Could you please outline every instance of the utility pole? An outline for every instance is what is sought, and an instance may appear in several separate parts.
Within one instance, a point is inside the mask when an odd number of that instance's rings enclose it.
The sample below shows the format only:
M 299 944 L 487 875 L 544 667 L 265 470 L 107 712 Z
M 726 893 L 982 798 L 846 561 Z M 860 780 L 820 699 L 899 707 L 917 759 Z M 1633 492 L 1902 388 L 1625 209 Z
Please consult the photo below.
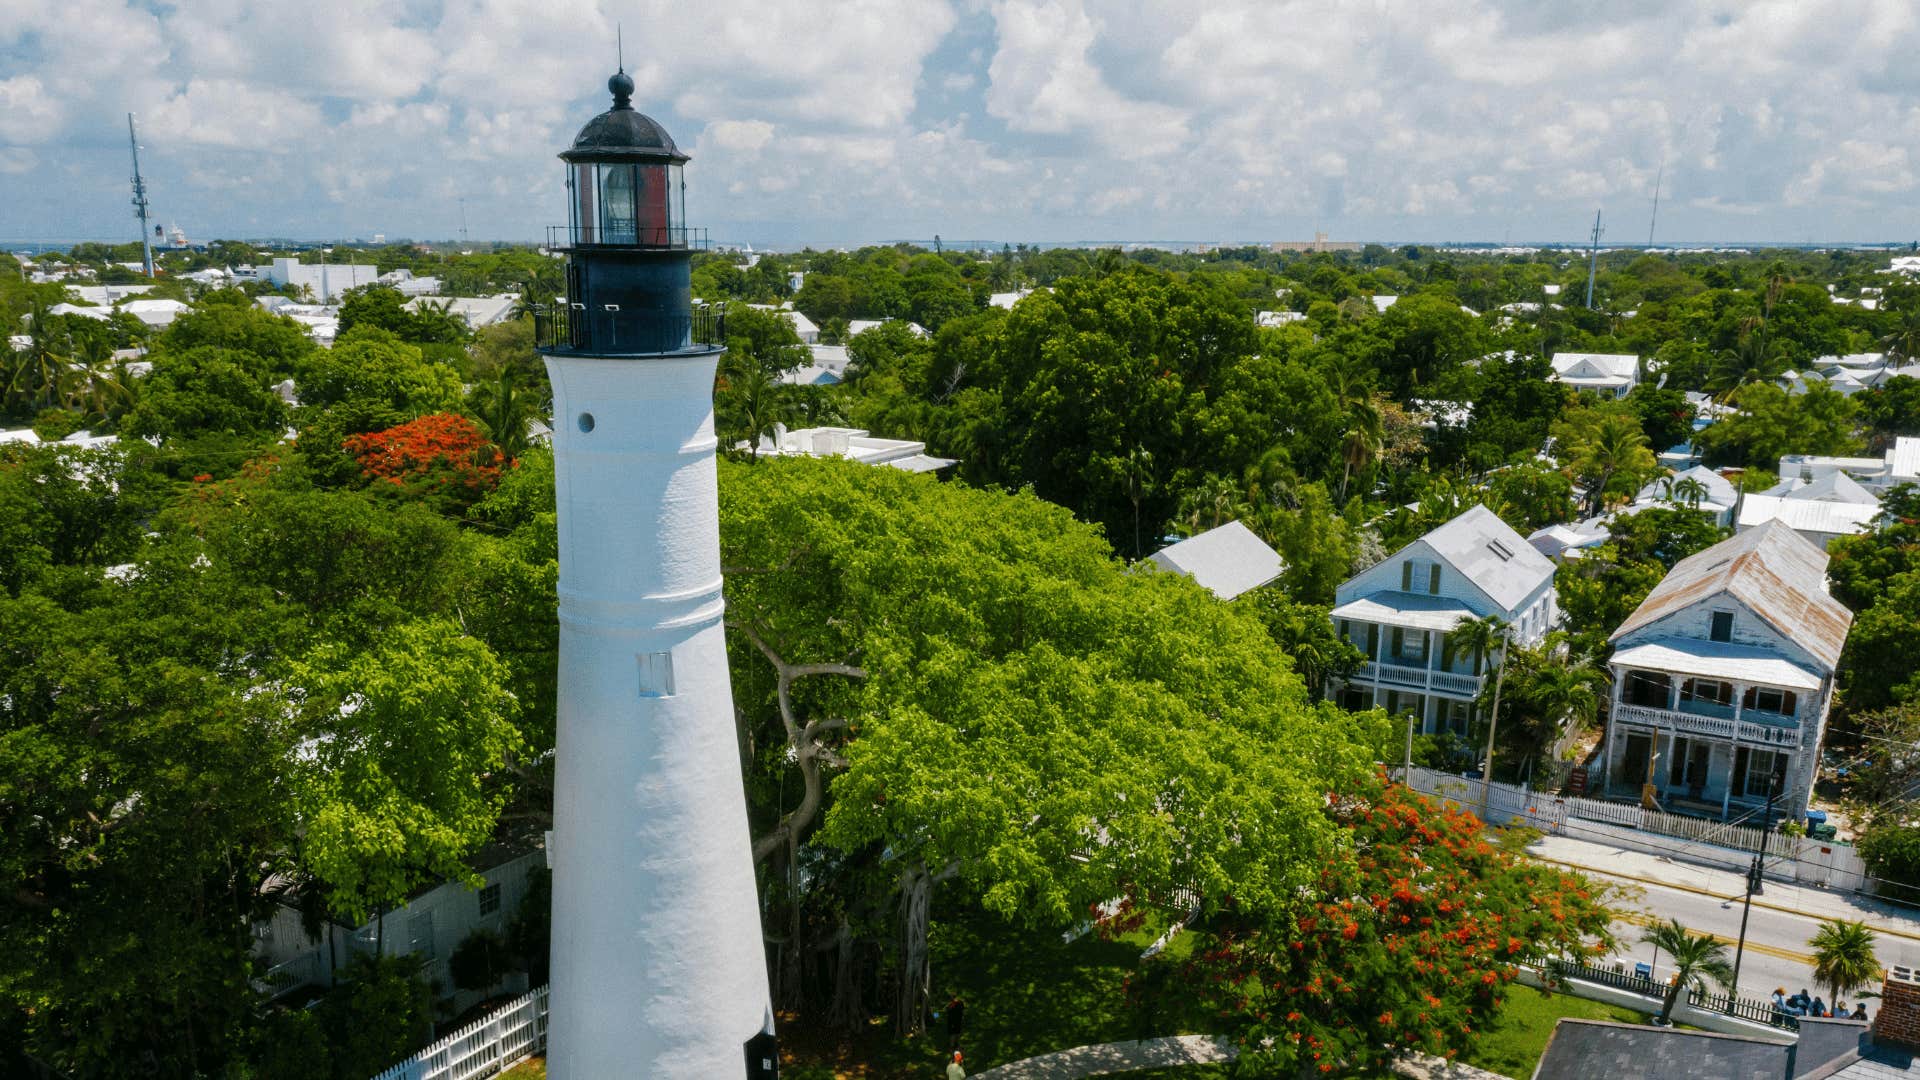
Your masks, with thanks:
M 1654 233 L 1664 171 L 1664 157 L 1656 176 L 1656 183 L 1649 226 L 1648 249 L 1652 248 L 1654 240 Z
M 152 279 L 155 275 L 149 232 L 149 205 L 138 162 L 138 148 L 133 115 L 129 112 L 128 117 L 130 148 L 132 157 L 132 204 L 135 208 L 137 217 L 140 222 L 143 253 L 143 263 L 146 276 Z
M 1734 1010 L 1734 1001 L 1737 996 L 1738 981 L 1753 896 L 1762 891 L 1764 860 L 1771 829 L 1771 819 L 1777 792 L 1777 784 L 1770 783 L 1768 798 L 1763 815 L 1762 834 L 1759 847 L 1748 872 L 1746 893 L 1733 970 L 1733 985 L 1729 987 L 1727 1011 L 1730 1015 Z
M 1499 653 L 1500 663 L 1497 668 L 1493 702 L 1489 716 L 1489 729 L 1483 779 L 1483 806 L 1482 821 L 1486 820 L 1490 815 L 1491 780 L 1498 712 L 1504 675 L 1505 655 L 1510 646 L 1510 626 L 1502 629 L 1501 647 Z
M 1593 298 L 1595 275 L 1597 264 L 1597 244 L 1603 232 L 1601 221 L 1601 211 L 1596 209 L 1596 216 L 1591 235 L 1589 279 L 1587 287 L 1586 306 L 1591 310 L 1593 306 Z

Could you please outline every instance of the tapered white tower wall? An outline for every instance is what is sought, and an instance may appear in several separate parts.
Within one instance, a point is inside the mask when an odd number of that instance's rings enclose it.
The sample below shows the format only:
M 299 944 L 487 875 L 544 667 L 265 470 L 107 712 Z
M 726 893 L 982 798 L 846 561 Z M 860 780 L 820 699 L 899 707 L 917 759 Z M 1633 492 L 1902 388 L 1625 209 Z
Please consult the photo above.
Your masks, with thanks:
M 772 1077 L 775 1057 L 751 846 L 724 640 L 712 393 L 722 328 L 716 312 L 693 312 L 690 293 L 691 259 L 703 236 L 684 225 L 683 155 L 661 125 L 632 108 L 633 81 L 621 71 L 608 81 L 613 106 L 587 123 L 565 151 L 568 224 L 555 229 L 554 247 L 567 256 L 566 300 L 536 311 L 536 331 L 552 383 L 559 552 L 560 635 L 548 1068 L 555 1079 Z
M 560 576 L 560 656 L 555 808 L 550 1073 L 557 1080 L 744 1076 L 743 1046 L 766 1022 L 769 996 L 723 630 L 712 391 L 718 349 L 639 357 L 547 356 L 553 389 Z

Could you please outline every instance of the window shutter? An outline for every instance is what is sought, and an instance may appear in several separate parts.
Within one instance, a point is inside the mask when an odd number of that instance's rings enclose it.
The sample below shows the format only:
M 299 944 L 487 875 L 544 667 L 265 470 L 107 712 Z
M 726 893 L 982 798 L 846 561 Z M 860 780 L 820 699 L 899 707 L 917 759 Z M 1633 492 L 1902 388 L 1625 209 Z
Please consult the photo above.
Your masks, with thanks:
M 1402 576 L 1401 591 L 1407 592 L 1411 592 L 1413 571 L 1413 563 L 1411 559 L 1402 563 Z
M 1366 652 L 1370 660 L 1377 657 L 1379 642 L 1379 624 L 1368 624 Z
M 1391 650 L 1397 660 L 1404 651 L 1404 632 L 1402 627 L 1393 627 L 1391 634 Z
M 1440 590 L 1441 572 L 1441 568 L 1438 563 L 1430 564 L 1429 579 L 1429 591 L 1431 594 L 1438 595 Z

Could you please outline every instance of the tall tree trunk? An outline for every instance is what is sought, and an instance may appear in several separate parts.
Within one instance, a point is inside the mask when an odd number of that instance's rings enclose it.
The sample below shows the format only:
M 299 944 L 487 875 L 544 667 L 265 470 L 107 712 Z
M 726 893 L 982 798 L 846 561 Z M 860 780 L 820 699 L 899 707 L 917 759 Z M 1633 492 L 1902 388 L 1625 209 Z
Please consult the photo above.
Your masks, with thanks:
M 928 946 L 929 912 L 933 879 L 923 864 L 915 863 L 902 873 L 900 888 L 901 937 L 900 966 L 894 1021 L 895 1035 L 906 1036 L 924 1033 L 931 994 L 930 952 Z
M 831 1028 L 844 1031 L 854 1031 L 862 1027 L 867 1020 L 859 968 L 856 963 L 857 942 L 847 918 L 842 914 L 832 946 L 834 951 L 832 984 L 833 988 L 827 1012 L 827 1025 Z

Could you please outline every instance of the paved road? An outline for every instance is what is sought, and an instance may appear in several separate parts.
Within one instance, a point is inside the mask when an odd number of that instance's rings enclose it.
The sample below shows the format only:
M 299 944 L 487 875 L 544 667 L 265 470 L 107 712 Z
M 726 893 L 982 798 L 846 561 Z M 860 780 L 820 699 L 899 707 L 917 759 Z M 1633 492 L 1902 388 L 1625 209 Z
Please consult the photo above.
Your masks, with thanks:
M 1535 848 L 1535 853 L 1560 863 L 1579 865 L 1589 873 L 1626 885 L 1633 895 L 1623 905 L 1623 919 L 1614 925 L 1625 959 L 1655 964 L 1657 979 L 1667 973 L 1666 960 L 1640 941 L 1646 927 L 1674 917 L 1693 932 L 1709 932 L 1732 947 L 1738 938 L 1742 914 L 1742 875 L 1665 861 L 1599 844 L 1581 844 L 1557 837 Z M 1740 977 L 1741 992 L 1759 998 L 1784 984 L 1790 993 L 1803 987 L 1814 989 L 1811 951 L 1807 943 L 1819 927 L 1821 916 L 1869 919 L 1878 933 L 1878 957 L 1882 963 L 1920 966 L 1920 922 L 1901 913 L 1869 908 L 1834 894 L 1770 883 L 1752 907 Z

